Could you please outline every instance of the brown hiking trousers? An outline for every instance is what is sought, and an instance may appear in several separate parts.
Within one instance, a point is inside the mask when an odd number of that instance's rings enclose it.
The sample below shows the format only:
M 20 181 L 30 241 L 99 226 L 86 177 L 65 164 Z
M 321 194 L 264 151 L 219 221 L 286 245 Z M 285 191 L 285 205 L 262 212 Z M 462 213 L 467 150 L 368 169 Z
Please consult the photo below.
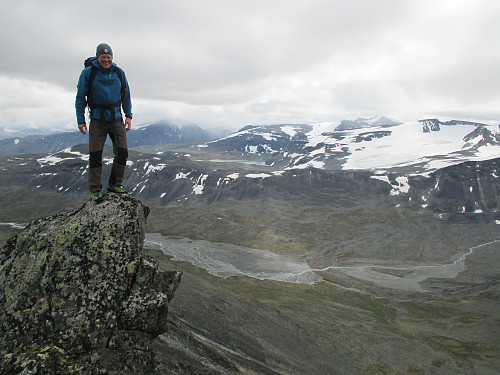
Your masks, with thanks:
M 102 164 L 102 156 L 105 143 L 108 133 L 113 144 L 114 158 L 108 186 L 113 187 L 122 185 L 124 179 L 126 163 L 128 156 L 128 147 L 125 127 L 122 119 L 116 119 L 112 122 L 108 122 L 97 119 L 91 119 L 89 127 L 89 170 L 88 179 L 89 189 L 91 193 L 97 192 L 101 192 L 102 188 L 101 182 Z

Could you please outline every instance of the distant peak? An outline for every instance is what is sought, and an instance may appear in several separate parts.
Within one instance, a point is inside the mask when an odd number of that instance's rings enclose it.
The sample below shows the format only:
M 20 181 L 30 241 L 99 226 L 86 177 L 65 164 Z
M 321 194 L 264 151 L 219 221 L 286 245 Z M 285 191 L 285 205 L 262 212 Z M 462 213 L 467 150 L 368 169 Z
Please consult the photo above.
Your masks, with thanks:
M 402 124 L 400 121 L 394 120 L 384 116 L 380 117 L 363 118 L 359 117 L 355 120 L 347 120 L 349 119 L 342 120 L 340 124 L 336 128 L 337 131 L 346 130 L 360 129 L 364 128 L 382 126 L 396 126 Z
M 428 133 L 428 132 L 437 131 L 441 130 L 441 126 L 449 126 L 470 125 L 478 127 L 482 127 L 487 126 L 482 123 L 459 120 L 440 121 L 439 119 L 435 118 L 430 118 L 428 119 L 423 119 L 418 121 L 423 124 L 423 132 Z

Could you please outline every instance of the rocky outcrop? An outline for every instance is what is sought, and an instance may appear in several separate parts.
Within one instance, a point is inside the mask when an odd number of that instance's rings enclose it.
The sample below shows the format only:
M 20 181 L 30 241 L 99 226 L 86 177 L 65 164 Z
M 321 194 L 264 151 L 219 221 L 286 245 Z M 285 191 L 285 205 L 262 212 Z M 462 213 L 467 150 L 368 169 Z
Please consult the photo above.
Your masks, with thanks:
M 142 252 L 146 219 L 150 209 L 132 197 L 110 194 L 100 205 L 89 201 L 73 211 L 35 221 L 16 236 L 10 239 L 0 252 L 0 357 L 2 374 L 94 374 L 155 373 L 154 355 L 150 349 L 153 339 L 166 330 L 168 305 L 180 282 L 181 272 L 160 272 L 156 261 Z

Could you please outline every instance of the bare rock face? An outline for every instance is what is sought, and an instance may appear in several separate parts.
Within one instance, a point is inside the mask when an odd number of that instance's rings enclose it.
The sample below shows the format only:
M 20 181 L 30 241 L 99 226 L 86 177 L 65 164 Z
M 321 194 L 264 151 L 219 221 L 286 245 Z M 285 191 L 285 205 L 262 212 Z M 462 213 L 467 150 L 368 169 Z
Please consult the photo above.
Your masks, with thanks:
M 132 196 L 109 194 L 100 205 L 89 201 L 73 211 L 35 221 L 16 236 L 10 239 L 0 252 L 0 357 L 0 373 L 17 374 L 92 374 L 155 373 L 155 362 L 150 347 L 155 337 L 166 331 L 168 304 L 180 282 L 181 272 L 160 272 L 156 261 L 144 255 L 142 250 L 146 220 L 150 209 Z

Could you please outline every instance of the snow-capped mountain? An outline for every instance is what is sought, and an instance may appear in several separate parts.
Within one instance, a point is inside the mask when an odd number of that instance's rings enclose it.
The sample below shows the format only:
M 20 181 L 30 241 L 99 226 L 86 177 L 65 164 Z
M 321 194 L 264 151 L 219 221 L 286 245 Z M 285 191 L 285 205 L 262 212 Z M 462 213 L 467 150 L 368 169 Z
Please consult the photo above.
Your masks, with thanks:
M 402 124 L 399 121 L 382 116 L 383 117 L 362 118 L 358 118 L 354 120 L 342 120 L 338 126 L 336 126 L 336 130 L 348 130 L 381 126 L 393 126 Z
M 271 199 L 288 199 L 333 205 L 358 204 L 359 200 L 376 202 L 387 199 L 395 204 L 404 203 L 441 212 L 463 213 L 499 212 L 500 203 L 498 195 L 500 168 L 500 146 L 498 129 L 488 125 L 456 121 L 447 123 L 432 119 L 396 125 L 378 125 L 348 130 L 337 130 L 338 123 L 292 125 L 254 126 L 247 127 L 232 135 L 197 147 L 196 155 L 150 154 L 130 151 L 125 188 L 137 197 L 163 205 L 179 202 L 202 202 L 209 203 L 232 200 Z M 0 159 L 0 184 L 6 188 L 10 186 L 32 186 L 38 189 L 63 193 L 87 192 L 88 147 L 84 144 L 44 155 L 27 155 Z M 262 161 L 256 164 L 230 163 L 210 160 L 214 155 L 239 156 L 240 161 Z M 107 148 L 105 161 L 107 173 L 112 160 L 111 149 Z M 200 160 L 200 152 L 206 152 L 204 161 Z
M 425 174 L 446 166 L 472 160 L 486 160 L 500 156 L 500 141 L 499 126 L 455 120 L 443 122 L 436 119 L 428 119 L 405 123 L 400 123 L 380 120 L 369 123 L 365 121 L 346 121 L 315 124 L 289 124 L 261 126 L 248 126 L 229 136 L 203 145 L 207 150 L 227 153 L 231 157 L 260 159 L 276 169 L 298 169 L 311 167 L 328 170 L 342 170 L 365 169 L 381 173 L 391 170 L 402 170 L 409 174 Z

